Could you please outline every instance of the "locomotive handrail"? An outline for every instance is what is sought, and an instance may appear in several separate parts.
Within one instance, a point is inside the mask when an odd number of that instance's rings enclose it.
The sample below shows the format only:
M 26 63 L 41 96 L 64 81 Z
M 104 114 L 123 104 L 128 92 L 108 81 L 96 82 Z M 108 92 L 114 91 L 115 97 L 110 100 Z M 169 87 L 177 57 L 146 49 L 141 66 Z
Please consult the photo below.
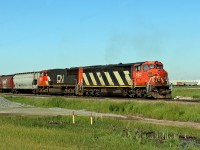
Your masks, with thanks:
M 150 78 L 147 85 L 147 96 L 150 90 L 151 92 L 151 80 L 156 77 L 154 76 Z

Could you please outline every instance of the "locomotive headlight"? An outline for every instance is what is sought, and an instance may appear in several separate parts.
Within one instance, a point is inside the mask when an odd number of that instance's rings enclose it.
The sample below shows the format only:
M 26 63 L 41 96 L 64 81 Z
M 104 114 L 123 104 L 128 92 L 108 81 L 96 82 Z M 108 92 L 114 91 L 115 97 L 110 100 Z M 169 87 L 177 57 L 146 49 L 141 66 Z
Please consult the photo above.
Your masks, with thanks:
M 149 77 L 153 77 L 153 76 L 152 72 L 149 72 L 148 75 Z

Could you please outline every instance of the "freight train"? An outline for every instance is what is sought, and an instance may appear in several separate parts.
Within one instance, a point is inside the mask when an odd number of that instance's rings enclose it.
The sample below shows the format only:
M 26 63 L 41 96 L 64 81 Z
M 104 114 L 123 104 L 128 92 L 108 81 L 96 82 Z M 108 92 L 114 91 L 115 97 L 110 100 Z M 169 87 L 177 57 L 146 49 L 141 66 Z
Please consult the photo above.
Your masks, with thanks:
M 12 75 L 6 75 L 0 76 L 0 91 L 4 92 L 21 93 L 33 92 L 35 94 L 61 94 L 65 95 L 88 96 L 92 96 L 96 97 L 105 96 L 121 96 L 125 97 L 156 98 L 171 98 L 171 92 L 169 83 L 168 74 L 163 68 L 163 64 L 158 61 L 146 61 L 142 62 L 123 64 L 101 65 L 95 66 L 77 67 L 61 69 L 56 69 L 46 70 L 34 72 L 20 73 Z

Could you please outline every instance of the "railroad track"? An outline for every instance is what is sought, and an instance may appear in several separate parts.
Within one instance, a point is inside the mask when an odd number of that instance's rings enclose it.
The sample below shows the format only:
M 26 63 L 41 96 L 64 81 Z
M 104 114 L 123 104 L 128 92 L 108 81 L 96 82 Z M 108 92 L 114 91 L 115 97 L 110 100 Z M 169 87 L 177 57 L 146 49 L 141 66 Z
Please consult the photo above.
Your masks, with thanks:
M 155 101 L 153 102 L 160 101 L 175 102 L 196 103 L 200 103 L 200 100 L 188 99 L 152 99 L 136 98 L 132 98 L 116 97 L 91 97 L 75 96 L 71 96 L 65 95 L 67 96 L 59 95 L 50 95 L 36 94 L 38 95 L 32 94 L 20 94 L 4 93 L 0 93 L 0 96 L 20 96 L 41 97 L 62 97 L 66 98 L 83 99 L 100 100 L 100 99 L 103 100 L 111 100 L 128 101 Z

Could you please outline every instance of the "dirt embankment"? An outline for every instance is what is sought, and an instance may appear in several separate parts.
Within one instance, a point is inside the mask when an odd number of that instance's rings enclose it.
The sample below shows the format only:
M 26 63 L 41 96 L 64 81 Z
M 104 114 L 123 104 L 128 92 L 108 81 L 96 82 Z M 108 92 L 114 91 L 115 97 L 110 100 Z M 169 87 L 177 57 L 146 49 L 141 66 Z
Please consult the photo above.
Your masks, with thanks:
M 91 114 L 94 116 L 103 117 L 120 118 L 118 119 L 133 121 L 137 121 L 154 124 L 165 125 L 169 126 L 188 127 L 194 128 L 200 130 L 200 123 L 188 122 L 173 121 L 165 120 L 160 120 L 156 119 L 146 118 L 135 116 L 126 116 L 114 114 L 106 113 L 100 113 L 83 110 L 75 110 L 59 108 L 40 108 L 28 105 L 26 105 L 19 103 L 12 102 L 2 97 L 0 97 L 0 114 L 10 114 L 16 115 L 39 116 L 52 116 L 63 115 L 68 116 L 73 114 L 73 112 L 78 116 L 91 116 Z

